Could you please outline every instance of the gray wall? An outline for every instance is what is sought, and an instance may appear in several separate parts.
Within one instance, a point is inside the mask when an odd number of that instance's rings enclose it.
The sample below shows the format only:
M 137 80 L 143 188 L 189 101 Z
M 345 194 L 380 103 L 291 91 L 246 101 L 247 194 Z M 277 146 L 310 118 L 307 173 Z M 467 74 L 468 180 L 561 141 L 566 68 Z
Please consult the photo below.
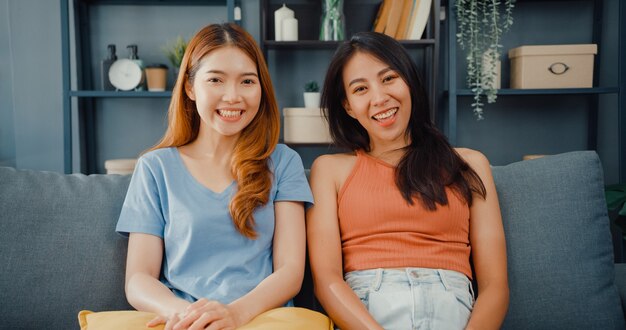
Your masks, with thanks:
M 0 18 L 7 18 L 0 21 L 0 44 L 9 46 L 1 51 L 2 82 L 0 86 L 2 99 L 0 105 L 2 109 L 0 129 L 2 131 L 0 147 L 0 158 L 8 157 L 8 164 L 14 163 L 17 168 L 22 168 L 57 171 L 63 171 L 62 88 L 61 74 L 60 13 L 60 5 L 58 1 L 26 0 L 1 0 Z
M 63 171 L 62 84 L 60 30 L 60 0 L 0 0 L 0 163 L 23 168 Z M 484 121 L 476 122 L 469 111 L 469 98 L 459 99 L 459 106 L 467 110 L 459 111 L 459 145 L 476 148 L 484 152 L 496 165 L 516 161 L 525 153 L 552 153 L 585 148 L 586 138 L 585 98 L 580 96 L 529 96 L 525 97 L 501 97 L 496 105 L 487 105 Z M 112 7 L 102 7 L 91 14 L 91 64 L 96 70 L 108 43 L 116 43 L 119 57 L 127 56 L 125 45 L 139 43 L 139 55 L 148 63 L 166 61 L 159 46 L 180 34 L 188 37 L 200 27 L 212 21 L 222 21 L 225 14 L 214 7 L 198 9 L 182 6 L 150 9 L 128 7 L 122 16 Z M 98 171 L 102 173 L 105 159 L 133 157 L 157 141 L 163 132 L 167 99 L 96 99 L 95 107 Z M 542 3 L 518 3 L 515 14 L 516 21 L 505 42 L 505 49 L 532 43 L 587 42 L 591 37 L 589 30 L 590 16 L 584 13 L 585 2 L 572 1 L 563 6 L 564 2 Z M 321 81 L 332 51 L 326 50 L 269 51 L 268 62 L 278 96 L 279 107 L 302 106 L 301 85 L 312 78 Z M 617 110 L 614 96 L 602 97 L 598 130 L 599 152 L 604 164 L 607 183 L 616 182 L 618 174 L 617 153 Z M 617 0 L 609 0 L 605 9 L 604 45 L 600 52 L 603 84 L 614 85 L 616 81 L 617 37 Z M 259 41 L 259 0 L 243 0 L 244 25 Z M 299 148 L 308 167 L 317 154 L 327 152 L 326 148 Z M 508 65 L 505 60 L 503 69 L 504 87 L 508 86 Z M 99 87 L 98 69 L 93 82 Z M 153 19 L 165 16 L 168 20 Z
M 15 166 L 15 144 L 14 135 L 13 102 L 13 62 L 11 49 L 9 11 L 9 7 L 8 0 L 0 0 L 0 166 Z

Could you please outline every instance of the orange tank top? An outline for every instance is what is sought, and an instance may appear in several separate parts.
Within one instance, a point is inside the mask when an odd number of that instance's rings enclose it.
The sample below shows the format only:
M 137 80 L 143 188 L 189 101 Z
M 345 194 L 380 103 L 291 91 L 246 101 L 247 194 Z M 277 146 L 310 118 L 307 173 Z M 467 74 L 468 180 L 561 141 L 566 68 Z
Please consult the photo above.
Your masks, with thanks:
M 394 167 L 361 151 L 357 151 L 357 159 L 355 165 L 338 194 L 338 213 L 341 235 L 344 272 L 367 269 L 416 267 L 454 270 L 462 273 L 472 279 L 472 274 L 469 259 L 470 252 L 469 235 L 469 206 L 451 190 L 447 188 L 448 205 L 444 206 L 438 205 L 435 211 L 426 210 L 417 199 L 411 206 L 405 201 L 395 183 Z

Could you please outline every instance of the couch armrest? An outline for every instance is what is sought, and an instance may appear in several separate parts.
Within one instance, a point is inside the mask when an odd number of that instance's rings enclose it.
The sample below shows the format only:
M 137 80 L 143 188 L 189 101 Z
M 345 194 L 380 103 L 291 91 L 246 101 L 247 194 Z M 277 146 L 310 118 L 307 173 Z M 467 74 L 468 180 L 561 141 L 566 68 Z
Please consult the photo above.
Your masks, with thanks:
M 626 318 L 626 263 L 616 263 L 615 266 L 615 283 L 618 289 L 620 296 L 622 304 L 622 309 Z

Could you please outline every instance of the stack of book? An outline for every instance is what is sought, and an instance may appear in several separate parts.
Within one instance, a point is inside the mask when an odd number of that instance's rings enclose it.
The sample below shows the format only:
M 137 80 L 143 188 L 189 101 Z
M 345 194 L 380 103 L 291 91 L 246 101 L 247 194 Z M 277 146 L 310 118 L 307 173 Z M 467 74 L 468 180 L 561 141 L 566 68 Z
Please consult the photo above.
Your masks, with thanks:
M 422 36 L 429 18 L 432 0 L 384 0 L 380 6 L 374 25 L 374 31 L 386 34 L 398 40 L 419 40 Z

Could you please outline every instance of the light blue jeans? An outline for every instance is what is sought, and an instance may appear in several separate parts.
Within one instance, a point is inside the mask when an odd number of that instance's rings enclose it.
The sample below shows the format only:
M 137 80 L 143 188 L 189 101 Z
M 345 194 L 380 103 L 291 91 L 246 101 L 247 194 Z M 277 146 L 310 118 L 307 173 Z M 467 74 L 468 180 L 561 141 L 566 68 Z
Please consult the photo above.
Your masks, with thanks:
M 469 319 L 474 303 L 474 295 L 470 280 L 464 274 L 449 270 L 418 268 L 407 268 L 405 269 L 378 269 L 355 271 L 345 274 L 345 280 L 365 305 L 370 313 L 385 330 L 428 329 L 464 329 Z

